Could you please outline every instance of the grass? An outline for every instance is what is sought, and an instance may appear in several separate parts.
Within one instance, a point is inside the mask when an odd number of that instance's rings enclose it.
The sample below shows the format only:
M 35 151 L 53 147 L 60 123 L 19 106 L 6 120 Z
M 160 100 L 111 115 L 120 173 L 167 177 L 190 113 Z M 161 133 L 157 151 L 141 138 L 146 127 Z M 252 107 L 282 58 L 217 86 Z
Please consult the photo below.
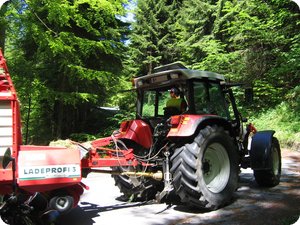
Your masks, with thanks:
M 287 103 L 284 102 L 274 108 L 268 110 L 254 118 L 250 118 L 250 120 L 258 130 L 274 130 L 276 131 L 275 135 L 279 140 L 282 146 L 283 147 L 292 148 L 292 149 L 300 151 L 300 117 L 299 113 L 295 112 L 293 108 Z

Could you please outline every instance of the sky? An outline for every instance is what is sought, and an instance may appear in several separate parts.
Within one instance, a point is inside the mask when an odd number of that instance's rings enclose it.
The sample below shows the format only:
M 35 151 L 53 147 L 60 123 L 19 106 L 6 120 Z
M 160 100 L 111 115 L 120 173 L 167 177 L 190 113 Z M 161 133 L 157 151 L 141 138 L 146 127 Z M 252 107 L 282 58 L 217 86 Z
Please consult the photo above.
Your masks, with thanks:
M 129 1 L 127 6 L 126 4 L 126 10 L 127 8 L 128 12 L 125 17 L 124 17 L 121 19 L 125 22 L 133 22 L 134 20 L 134 14 L 132 12 L 136 6 L 136 1 L 130 0 Z

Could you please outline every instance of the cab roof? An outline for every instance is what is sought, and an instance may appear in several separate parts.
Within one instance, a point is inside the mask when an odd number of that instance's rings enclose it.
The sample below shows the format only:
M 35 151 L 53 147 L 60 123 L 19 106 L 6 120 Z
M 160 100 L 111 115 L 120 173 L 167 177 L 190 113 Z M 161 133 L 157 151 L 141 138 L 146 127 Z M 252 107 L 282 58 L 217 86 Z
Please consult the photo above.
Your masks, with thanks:
M 164 66 L 158 67 L 154 69 L 154 73 L 139 77 L 134 79 L 134 85 L 136 89 L 145 88 L 150 88 L 168 85 L 168 84 L 172 84 L 183 81 L 192 79 L 201 80 L 210 80 L 216 82 L 224 82 L 225 80 L 224 76 L 220 74 L 208 71 L 194 70 L 187 69 L 182 63 L 178 62 L 170 64 Z

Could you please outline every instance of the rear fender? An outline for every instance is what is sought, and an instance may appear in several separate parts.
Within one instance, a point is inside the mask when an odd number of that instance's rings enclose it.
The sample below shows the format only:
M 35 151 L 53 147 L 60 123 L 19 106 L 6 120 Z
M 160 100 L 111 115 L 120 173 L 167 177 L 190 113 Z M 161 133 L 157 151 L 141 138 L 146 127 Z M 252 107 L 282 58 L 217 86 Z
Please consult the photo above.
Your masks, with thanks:
M 115 136 L 119 139 L 129 139 L 146 148 L 150 148 L 152 144 L 152 132 L 150 127 L 148 124 L 141 120 L 132 120 L 130 121 L 126 121 L 122 122 L 120 128 L 120 133 Z
M 251 168 L 254 170 L 259 170 L 270 169 L 272 166 L 271 148 L 272 144 L 272 139 L 275 132 L 276 131 L 269 130 L 265 131 L 260 131 L 256 133 L 255 134 L 252 138 L 251 145 L 250 154 L 251 164 Z
M 231 135 L 233 135 L 231 125 L 226 119 L 218 116 L 210 115 L 189 115 L 185 114 L 185 115 L 176 116 L 172 116 L 171 119 L 170 124 L 171 122 L 171 128 L 167 136 L 168 138 L 179 137 L 190 137 L 192 136 L 196 133 L 199 128 L 207 126 L 207 125 L 216 124 L 223 127 L 227 130 L 230 131 Z

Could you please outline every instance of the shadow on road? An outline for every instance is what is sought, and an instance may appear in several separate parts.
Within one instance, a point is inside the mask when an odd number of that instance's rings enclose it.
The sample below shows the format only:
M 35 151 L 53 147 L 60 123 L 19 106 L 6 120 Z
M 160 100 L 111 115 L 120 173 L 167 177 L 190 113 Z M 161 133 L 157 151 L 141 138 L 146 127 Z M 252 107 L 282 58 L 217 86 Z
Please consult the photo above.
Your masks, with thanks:
M 153 203 L 149 202 L 129 203 L 123 203 L 114 205 L 106 206 L 99 206 L 99 205 L 87 202 L 81 202 L 81 206 L 78 206 L 75 208 L 69 213 L 60 217 L 56 223 L 58 225 L 72 224 L 73 225 L 92 225 L 96 222 L 93 219 L 93 218 L 101 216 L 100 213 L 103 212 L 115 210 L 119 209 L 130 208 L 134 207 L 148 205 Z

